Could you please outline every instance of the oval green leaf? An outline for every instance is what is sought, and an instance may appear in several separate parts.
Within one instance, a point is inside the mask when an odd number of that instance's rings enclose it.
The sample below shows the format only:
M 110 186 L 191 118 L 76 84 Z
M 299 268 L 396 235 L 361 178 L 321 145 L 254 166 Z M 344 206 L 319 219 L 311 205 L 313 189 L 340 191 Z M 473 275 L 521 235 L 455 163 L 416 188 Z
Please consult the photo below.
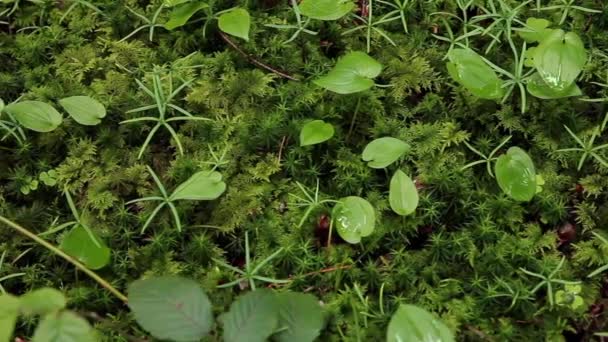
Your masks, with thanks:
M 452 50 L 448 55 L 449 61 L 447 64 L 448 71 L 451 77 L 476 96 L 485 99 L 497 99 L 503 96 L 502 82 L 497 75 L 497 74 L 477 53 L 470 49 L 457 48 Z
M 249 41 L 250 20 L 250 16 L 247 10 L 240 8 L 236 8 L 220 15 L 218 19 L 218 24 L 220 29 L 224 32 L 231 35 L 244 39 L 245 41 Z
M 313 342 L 318 336 L 325 323 L 322 309 L 317 298 L 310 294 L 299 293 L 295 292 L 285 292 L 277 295 L 279 306 L 279 326 L 281 331 L 272 336 L 272 340 L 278 342 Z
M 382 137 L 384 138 L 375 139 L 366 146 L 362 154 L 362 159 L 367 162 L 369 167 L 379 169 L 384 168 L 395 162 L 407 152 L 409 151 L 410 145 L 398 139 L 391 137 Z
M 223 337 L 225 342 L 265 342 L 275 332 L 278 327 L 278 310 L 277 299 L 274 293 L 268 290 L 262 289 L 246 293 L 232 303 L 228 312 L 222 315 L 220 319 L 223 325 L 224 335 Z
M 106 115 L 106 110 L 103 104 L 92 98 L 87 96 L 73 96 L 59 100 L 60 105 L 64 108 L 73 119 L 80 124 L 92 126 L 99 124 Z
M 188 2 L 184 3 L 184 1 L 172 1 L 175 3 L 171 5 L 171 7 L 175 6 L 171 12 L 169 20 L 164 25 L 165 29 L 169 30 L 173 30 L 186 24 L 193 15 L 200 10 L 208 7 L 208 4 L 202 1 L 198 1 Z
M 341 94 L 349 94 L 364 91 L 370 89 L 374 84 L 373 78 L 377 77 L 382 72 L 382 65 L 365 53 L 356 51 L 357 52 L 351 52 L 339 59 L 334 68 L 328 74 L 313 81 L 316 84 L 328 90 Z
M 0 341 L 11 341 L 16 322 L 19 314 L 20 308 L 20 300 L 12 295 L 5 294 L 0 296 Z
M 398 170 L 393 176 L 390 182 L 389 198 L 389 202 L 392 210 L 399 215 L 405 216 L 413 213 L 417 208 L 419 201 L 419 195 L 416 186 L 410 177 L 408 177 L 402 170 Z
M 525 151 L 517 147 L 511 147 L 506 154 L 501 155 L 496 162 L 495 169 L 496 178 L 499 185 L 505 194 L 518 201 L 528 201 L 532 199 L 536 193 L 537 188 L 535 167 L 532 160 Z
M 128 305 L 133 313 L 138 324 L 156 338 L 163 340 L 169 340 L 181 342 L 198 341 L 209 333 L 213 325 L 213 319 L 212 306 L 207 296 L 199 284 L 192 280 L 179 277 L 168 276 L 138 280 L 130 285 L 128 291 Z
M 96 335 L 94 331 L 86 320 L 69 311 L 60 312 L 46 315 L 41 321 L 35 331 L 32 342 L 96 342 L 97 340 Z
M 300 146 L 305 146 L 317 144 L 321 143 L 330 139 L 334 134 L 334 129 L 332 125 L 324 122 L 323 120 L 314 120 L 304 125 L 300 133 Z
M 562 91 L 557 90 L 547 85 L 537 72 L 528 79 L 527 89 L 530 94 L 538 98 L 545 99 L 557 99 L 569 97 L 579 96 L 583 95 L 581 89 L 574 83 L 568 88 Z
M 21 312 L 26 315 L 40 315 L 49 314 L 64 309 L 68 303 L 62 292 L 52 288 L 43 288 L 29 292 L 20 297 L 21 307 Z
M 24 101 L 10 104 L 5 107 L 5 111 L 11 115 L 23 126 L 31 130 L 39 132 L 50 132 L 57 128 L 62 123 L 62 115 L 54 108 L 50 105 L 46 103 L 38 101 Z
M 75 258 L 91 269 L 100 269 L 106 266 L 110 260 L 111 252 L 103 240 L 102 240 L 91 231 L 92 237 L 86 229 L 79 224 L 77 224 L 71 231 L 67 233 L 59 247 L 68 254 Z
M 350 12 L 356 7 L 352 0 L 302 0 L 299 6 L 300 12 L 304 15 L 313 19 L 329 21 L 338 20 Z
M 587 54 L 583 42 L 577 34 L 571 32 L 566 33 L 562 30 L 553 30 L 551 34 L 542 41 L 536 49 L 534 55 L 534 64 L 541 77 L 548 86 L 558 91 L 566 91 L 573 84 L 585 65 L 587 58 Z
M 226 188 L 226 184 L 222 180 L 222 175 L 218 172 L 200 171 L 195 174 L 176 188 L 170 197 L 170 201 L 181 200 L 212 200 L 216 199 L 223 194 Z
M 332 212 L 332 216 L 335 221 L 337 233 L 347 242 L 353 244 L 359 243 L 362 237 L 371 235 L 375 226 L 375 211 L 372 205 L 364 199 L 356 196 L 350 196 L 341 199 L 335 206 Z
M 427 342 L 431 341 L 442 342 L 451 342 L 455 341 L 454 336 L 444 323 L 437 319 L 434 315 L 423 309 L 413 305 L 401 305 L 391 319 L 388 327 L 387 338 L 387 342 Z

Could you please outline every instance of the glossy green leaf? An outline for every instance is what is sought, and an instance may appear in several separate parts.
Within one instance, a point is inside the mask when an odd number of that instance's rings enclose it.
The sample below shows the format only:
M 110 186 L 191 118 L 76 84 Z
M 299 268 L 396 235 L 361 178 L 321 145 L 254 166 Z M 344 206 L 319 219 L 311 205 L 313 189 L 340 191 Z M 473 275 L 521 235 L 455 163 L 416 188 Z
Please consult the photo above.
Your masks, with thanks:
M 387 342 L 451 342 L 455 341 L 454 336 L 444 323 L 437 319 L 434 315 L 423 309 L 413 305 L 401 305 L 392 317 L 389 323 L 387 335 Z
M 21 312 L 26 315 L 40 315 L 49 314 L 64 309 L 68 303 L 62 292 L 52 288 L 43 288 L 29 292 L 20 297 L 21 307 Z
M 169 340 L 182 342 L 198 341 L 209 333 L 213 325 L 212 305 L 204 291 L 198 283 L 189 279 L 171 276 L 167 276 L 134 281 L 128 288 L 128 304 L 138 324 L 156 338 L 163 340 Z
M 172 30 L 176 28 L 180 27 L 186 24 L 191 17 L 197 12 L 202 9 L 209 7 L 208 4 L 202 1 L 195 1 L 191 2 L 182 3 L 180 2 L 173 5 L 174 7 L 170 15 L 169 20 L 165 23 L 164 27 L 168 30 Z
M 553 30 L 551 34 L 540 43 L 535 52 L 534 57 L 534 64 L 541 77 L 548 86 L 558 91 L 564 91 L 571 87 L 582 70 L 587 60 L 587 54 L 583 42 L 577 34 L 571 32 L 566 33 L 562 30 Z
M 504 93 L 502 86 L 502 82 L 499 78 L 497 74 L 477 53 L 470 49 L 464 49 L 458 48 L 452 50 L 448 55 L 449 61 L 447 64 L 447 68 L 451 77 L 476 96 L 485 99 L 497 99 L 502 97 Z
M 199 171 L 183 183 L 177 187 L 170 197 L 170 201 L 181 200 L 212 200 L 216 199 L 223 194 L 226 188 L 226 184 L 222 180 L 222 176 L 219 172 Z
M 220 15 L 218 19 L 218 24 L 220 29 L 224 32 L 231 35 L 244 39 L 245 41 L 249 41 L 250 20 L 250 16 L 247 10 L 240 8 L 236 8 Z
M 19 314 L 20 308 L 20 300 L 12 295 L 5 294 L 0 296 L 0 342 L 6 342 L 11 341 L 16 322 Z
M 310 294 L 291 292 L 285 292 L 277 295 L 277 299 L 279 304 L 279 322 L 278 326 L 280 331 L 271 338 L 276 342 L 313 342 L 318 336 L 325 323 L 322 309 L 317 298 Z
M 92 126 L 99 124 L 106 115 L 106 110 L 103 104 L 92 98 L 87 96 L 73 96 L 59 100 L 60 105 L 64 108 L 73 119 L 80 124 Z
M 527 27 L 525 28 L 531 32 L 520 31 L 519 34 L 525 41 L 529 43 L 540 42 L 549 36 L 553 30 L 547 28 L 550 26 L 551 22 L 545 19 L 541 19 L 532 17 L 527 19 L 526 23 Z
M 300 133 L 300 146 L 305 146 L 317 144 L 321 143 L 330 139 L 334 134 L 334 129 L 332 125 L 324 122 L 323 120 L 314 120 L 304 125 Z
M 347 242 L 352 244 L 359 243 L 362 237 L 371 235 L 375 226 L 375 211 L 373 207 L 369 202 L 362 198 L 354 196 L 350 196 L 341 199 L 335 206 L 332 212 L 333 219 L 335 220 L 336 229 L 339 235 Z
M 377 169 L 384 168 L 395 162 L 407 152 L 410 150 L 410 145 L 398 139 L 391 137 L 382 137 L 384 138 L 375 139 L 366 146 L 362 154 L 362 159 L 368 163 L 368 166 Z
M 302 0 L 299 6 L 299 8 L 302 14 L 313 19 L 330 21 L 339 19 L 349 13 L 356 7 L 352 0 Z
M 518 201 L 528 201 L 532 199 L 536 193 L 536 176 L 535 167 L 532 160 L 525 151 L 517 147 L 511 147 L 506 154 L 501 155 L 496 162 L 495 169 L 496 178 L 499 185 L 505 194 Z
M 94 331 L 86 320 L 69 311 L 60 312 L 46 315 L 41 321 L 35 331 L 32 342 L 96 342 L 97 340 L 96 335 Z
M 100 269 L 106 266 L 110 260 L 111 252 L 105 243 L 105 242 L 95 235 L 94 236 L 99 245 L 95 243 L 85 228 L 78 224 L 71 231 L 67 233 L 59 247 L 68 254 L 75 258 L 91 269 Z
M 530 94 L 536 97 L 543 99 L 557 99 L 569 97 L 579 96 L 583 95 L 581 90 L 576 83 L 572 83 L 572 85 L 564 90 L 560 91 L 553 88 L 547 85 L 537 72 L 528 79 L 527 89 Z
M 412 214 L 418 206 L 419 198 L 418 192 L 416 186 L 410 177 L 400 170 L 397 170 L 390 181 L 389 202 L 392 210 L 399 215 L 405 216 Z
M 38 101 L 23 101 L 10 104 L 5 107 L 5 111 L 12 115 L 22 126 L 37 132 L 49 132 L 54 130 L 61 124 L 63 119 L 61 114 L 54 108 L 50 105 L 46 103 Z
M 231 304 L 229 311 L 221 316 L 220 320 L 223 326 L 224 335 L 222 341 L 229 342 L 264 342 L 277 330 L 278 324 L 278 304 L 277 299 L 274 293 L 265 289 L 259 289 L 247 293 L 241 296 Z
M 382 65 L 372 58 L 363 52 L 351 52 L 339 59 L 334 68 L 328 74 L 313 81 L 317 85 L 331 91 L 341 94 L 349 94 L 364 91 L 370 89 L 374 84 L 373 78 L 377 77 L 382 72 Z

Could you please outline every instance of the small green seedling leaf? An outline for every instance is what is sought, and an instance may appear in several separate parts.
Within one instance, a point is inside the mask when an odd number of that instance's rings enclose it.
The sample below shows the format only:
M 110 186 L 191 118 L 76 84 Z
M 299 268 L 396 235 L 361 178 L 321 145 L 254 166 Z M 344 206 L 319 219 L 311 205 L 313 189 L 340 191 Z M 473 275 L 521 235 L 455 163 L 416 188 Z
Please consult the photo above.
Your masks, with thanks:
M 87 96 L 73 96 L 59 100 L 60 104 L 77 123 L 84 125 L 93 126 L 99 124 L 106 115 L 106 110 L 103 104 L 92 98 Z
M 61 114 L 54 108 L 50 105 L 46 103 L 38 101 L 24 101 L 10 104 L 5 107 L 5 111 L 12 115 L 21 125 L 31 130 L 38 132 L 49 132 L 54 130 L 61 124 L 63 119 Z
M 61 310 L 65 308 L 68 302 L 62 292 L 52 288 L 43 288 L 29 292 L 20 297 L 21 311 L 24 315 L 44 315 L 53 313 Z
M 499 185 L 505 194 L 518 201 L 528 201 L 532 199 L 536 193 L 537 188 L 535 167 L 531 159 L 526 152 L 518 147 L 511 147 L 506 154 L 501 155 L 496 162 L 495 169 L 496 178 Z
M 247 10 L 240 8 L 236 8 L 231 10 L 220 15 L 218 19 L 218 23 L 220 30 L 226 33 L 245 40 L 245 41 L 249 41 L 250 20 L 250 16 Z
M 458 48 L 451 51 L 448 55 L 449 61 L 447 64 L 447 69 L 450 76 L 477 97 L 485 99 L 497 99 L 502 97 L 504 92 L 501 81 L 496 73 L 477 53 L 470 49 L 464 49 Z
M 32 339 L 32 342 L 77 342 L 97 342 L 96 334 L 87 321 L 75 314 L 69 311 L 64 311 L 56 313 L 48 314 L 42 319 L 37 328 Z
M 279 306 L 279 325 L 280 331 L 271 337 L 274 342 L 313 342 L 317 338 L 325 324 L 322 309 L 317 298 L 310 294 L 291 292 L 285 292 L 277 295 Z
M 199 171 L 183 183 L 177 187 L 170 197 L 170 201 L 183 200 L 212 200 L 216 199 L 223 194 L 226 188 L 226 184 L 222 180 L 222 176 L 219 172 Z
M 525 28 L 531 32 L 521 31 L 520 30 L 519 35 L 528 43 L 541 42 L 551 34 L 553 30 L 547 28 L 550 26 L 551 22 L 545 19 L 541 19 L 532 17 L 527 19 L 526 23 L 527 27 Z
M 364 91 L 370 89 L 374 84 L 373 78 L 377 77 L 382 72 L 382 65 L 372 58 L 363 52 L 356 51 L 351 52 L 339 59 L 334 68 L 328 74 L 313 81 L 316 85 L 339 94 L 349 94 Z
M 571 86 L 563 90 L 558 90 L 555 88 L 551 87 L 545 83 L 537 72 L 528 79 L 527 89 L 530 94 L 538 98 L 545 99 L 557 99 L 569 97 L 579 96 L 583 95 L 581 90 L 576 83 L 572 83 Z
M 128 305 L 133 313 L 138 324 L 157 339 L 184 342 L 198 341 L 208 334 L 213 325 L 213 316 L 211 303 L 199 284 L 192 280 L 179 277 L 169 276 L 138 280 L 131 284 L 128 291 Z
M 402 170 L 397 170 L 390 182 L 389 198 L 389 202 L 392 210 L 399 215 L 405 216 L 413 213 L 417 208 L 419 201 L 419 195 L 416 186 L 410 177 L 408 177 Z
M 352 0 L 302 0 L 299 6 L 299 8 L 302 14 L 313 19 L 331 21 L 339 19 L 352 11 L 356 7 Z
M 104 267 L 110 262 L 111 251 L 101 239 L 95 235 L 93 236 L 98 243 L 97 245 L 87 230 L 78 223 L 64 238 L 60 246 L 61 249 L 87 266 L 88 268 L 96 270 Z
M 391 319 L 388 327 L 387 338 L 387 342 L 425 342 L 429 341 L 446 342 L 454 342 L 455 340 L 451 332 L 444 323 L 437 319 L 434 315 L 423 309 L 413 305 L 401 305 Z
M 202 9 L 209 7 L 208 4 L 202 1 L 194 1 L 190 2 L 178 1 L 173 1 L 174 4 L 171 7 L 175 6 L 171 12 L 169 20 L 165 23 L 164 27 L 168 30 L 173 30 L 186 24 L 191 17 L 197 12 Z
M 334 133 L 334 129 L 332 125 L 324 122 L 323 120 L 314 120 L 304 125 L 300 133 L 300 146 L 305 146 L 318 144 L 328 140 L 333 137 Z
M 12 295 L 5 294 L 0 296 L 0 342 L 6 342 L 11 341 L 16 322 L 19 315 L 20 307 L 20 300 Z
M 409 151 L 410 145 L 398 139 L 391 137 L 382 137 L 384 138 L 375 139 L 366 146 L 362 154 L 362 159 L 367 162 L 369 167 L 379 169 L 384 168 L 395 162 L 407 152 Z
M 259 289 L 255 291 L 249 292 L 241 296 L 231 304 L 229 311 L 221 316 L 220 320 L 223 326 L 224 335 L 223 337 L 225 342 L 264 342 L 278 329 L 278 304 L 277 299 L 274 293 L 265 289 Z
M 541 77 L 548 86 L 558 91 L 565 91 L 571 87 L 582 70 L 587 60 L 587 54 L 583 43 L 579 36 L 572 32 L 565 33 L 563 30 L 552 30 L 552 33 L 541 42 L 534 53 L 534 64 Z
M 362 237 L 371 235 L 375 227 L 375 211 L 372 205 L 363 198 L 355 196 L 350 196 L 341 199 L 332 212 L 332 216 L 336 223 L 336 229 L 339 235 L 347 242 L 353 244 L 359 243 Z
M 40 173 L 39 178 L 45 185 L 49 186 L 53 186 L 57 184 L 57 172 L 54 170 L 48 170 L 50 171 L 45 171 Z

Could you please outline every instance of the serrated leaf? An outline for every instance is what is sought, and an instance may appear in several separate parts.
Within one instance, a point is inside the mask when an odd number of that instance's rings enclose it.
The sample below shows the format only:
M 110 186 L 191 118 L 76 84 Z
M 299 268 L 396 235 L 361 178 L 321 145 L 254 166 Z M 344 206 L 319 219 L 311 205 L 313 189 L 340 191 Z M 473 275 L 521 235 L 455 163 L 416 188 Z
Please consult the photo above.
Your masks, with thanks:
M 52 288 L 43 288 L 29 292 L 28 292 L 20 297 L 21 307 L 21 312 L 26 315 L 40 315 L 49 314 L 64 309 L 68 303 L 62 292 Z
M 530 94 L 538 98 L 545 99 L 557 99 L 569 97 L 579 96 L 583 95 L 581 90 L 575 82 L 568 88 L 564 90 L 560 91 L 548 86 L 537 72 L 528 79 L 527 89 Z
M 88 231 L 78 223 L 71 231 L 67 233 L 62 242 L 60 248 L 67 253 L 81 262 L 89 268 L 94 270 L 104 268 L 110 261 L 111 252 L 103 240 L 102 240 L 91 231 L 96 241 L 94 241 Z
M 324 122 L 323 120 L 314 120 L 304 125 L 300 133 L 300 146 L 305 146 L 317 144 L 321 143 L 330 139 L 334 134 L 334 129 L 332 125 Z
M 222 180 L 222 175 L 218 172 L 201 171 L 196 173 L 183 183 L 176 188 L 169 198 L 171 201 L 180 200 L 212 200 L 216 199 L 223 194 L 226 188 L 226 184 Z
M 278 326 L 280 331 L 272 337 L 272 340 L 278 342 L 311 342 L 315 340 L 319 334 L 325 323 L 322 309 L 317 298 L 312 295 L 308 294 L 292 292 L 285 292 L 277 295 L 279 306 L 279 322 Z
M 225 342 L 265 342 L 275 331 L 278 325 L 278 306 L 277 299 L 274 293 L 265 289 L 259 289 L 240 296 L 237 300 L 232 303 L 229 311 L 221 316 L 224 333 L 223 337 Z
M 341 94 L 349 94 L 364 91 L 370 89 L 374 84 L 373 78 L 377 77 L 382 72 L 382 65 L 372 58 L 363 52 L 356 51 L 351 52 L 339 59 L 334 68 L 328 74 L 313 81 L 316 84 L 328 90 Z
M 0 342 L 7 342 L 11 340 L 20 309 L 20 300 L 12 295 L 5 294 L 0 296 Z
M 341 199 L 335 206 L 332 211 L 332 215 L 336 225 L 336 229 L 339 235 L 347 242 L 353 244 L 359 243 L 362 237 L 371 235 L 375 227 L 375 211 L 372 205 L 363 198 L 355 196 L 350 196 Z
M 537 188 L 536 183 L 536 175 L 534 163 L 525 151 L 517 147 L 511 147 L 506 154 L 501 155 L 496 162 L 495 169 L 496 178 L 499 185 L 505 194 L 518 201 L 528 201 L 532 199 L 536 193 Z
M 54 108 L 50 105 L 46 103 L 38 101 L 21 101 L 21 102 L 9 104 L 5 107 L 5 111 L 10 114 L 23 126 L 31 130 L 39 132 L 49 132 L 54 130 L 61 124 L 63 119 L 61 114 Z
M 64 108 L 73 119 L 80 124 L 92 126 L 99 124 L 106 115 L 106 110 L 103 104 L 92 98 L 87 96 L 73 96 L 59 100 L 60 105 Z
M 385 168 L 399 159 L 410 149 L 410 145 L 398 139 L 391 137 L 382 137 L 384 138 L 375 139 L 366 146 L 362 154 L 362 159 L 367 162 L 369 167 L 378 169 Z
M 551 22 L 545 19 L 541 19 L 532 17 L 526 20 L 527 27 L 525 28 L 531 32 L 521 31 L 520 30 L 519 34 L 525 41 L 529 43 L 540 42 L 550 35 L 553 30 L 547 28 L 550 26 Z
M 423 309 L 413 305 L 401 305 L 392 317 L 389 324 L 387 334 L 387 342 L 427 342 L 431 341 L 442 342 L 454 342 L 455 340 L 450 330 L 446 327 L 444 323 L 437 319 L 434 315 Z
M 449 61 L 447 64 L 448 71 L 451 77 L 469 91 L 476 96 L 485 99 L 497 99 L 502 97 L 504 92 L 501 81 L 497 74 L 477 53 L 470 49 L 455 48 L 448 55 Z
M 399 215 L 405 216 L 413 213 L 418 206 L 419 198 L 418 192 L 416 186 L 410 177 L 408 177 L 402 170 L 397 170 L 391 179 L 390 183 L 389 198 L 389 202 L 392 210 Z
M 96 342 L 97 339 L 94 331 L 86 320 L 69 311 L 60 312 L 46 315 L 41 321 L 35 331 L 32 342 Z
M 566 91 L 574 82 L 583 69 L 587 59 L 587 54 L 583 42 L 577 34 L 570 32 L 566 33 L 562 30 L 553 30 L 551 34 L 542 41 L 536 49 L 534 55 L 534 64 L 541 77 L 548 86 L 558 91 Z
M 218 25 L 221 30 L 226 33 L 243 39 L 249 42 L 250 16 L 247 10 L 242 8 L 236 8 L 231 10 L 220 15 L 218 19 Z
M 350 12 L 356 7 L 352 0 L 302 0 L 299 6 L 300 11 L 303 15 L 313 19 L 329 21 L 336 20 L 341 18 Z
M 208 4 L 202 1 L 196 1 L 192 2 L 181 3 L 181 2 L 175 4 L 170 16 L 169 20 L 165 23 L 164 27 L 168 30 L 173 30 L 186 24 L 191 17 L 197 12 L 202 9 L 209 7 Z
M 156 338 L 182 342 L 197 341 L 206 336 L 213 326 L 213 319 L 212 306 L 207 296 L 199 284 L 192 280 L 179 277 L 168 276 L 138 280 L 131 284 L 128 291 L 128 305 L 133 313 L 138 324 Z

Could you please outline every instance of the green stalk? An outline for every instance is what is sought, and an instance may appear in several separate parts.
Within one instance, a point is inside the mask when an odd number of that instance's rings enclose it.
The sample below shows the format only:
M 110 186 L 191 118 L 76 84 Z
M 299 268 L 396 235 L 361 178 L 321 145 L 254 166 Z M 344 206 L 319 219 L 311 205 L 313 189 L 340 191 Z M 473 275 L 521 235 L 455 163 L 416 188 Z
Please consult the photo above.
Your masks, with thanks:
M 41 245 L 49 250 L 53 253 L 61 257 L 72 264 L 77 268 L 86 274 L 102 286 L 113 294 L 119 299 L 125 303 L 128 303 L 128 298 L 96 273 L 89 269 L 84 265 L 56 247 L 25 228 L 13 222 L 2 216 L 0 216 L 0 222 L 1 222 L 17 231 L 23 235 L 33 240 L 40 245 Z

